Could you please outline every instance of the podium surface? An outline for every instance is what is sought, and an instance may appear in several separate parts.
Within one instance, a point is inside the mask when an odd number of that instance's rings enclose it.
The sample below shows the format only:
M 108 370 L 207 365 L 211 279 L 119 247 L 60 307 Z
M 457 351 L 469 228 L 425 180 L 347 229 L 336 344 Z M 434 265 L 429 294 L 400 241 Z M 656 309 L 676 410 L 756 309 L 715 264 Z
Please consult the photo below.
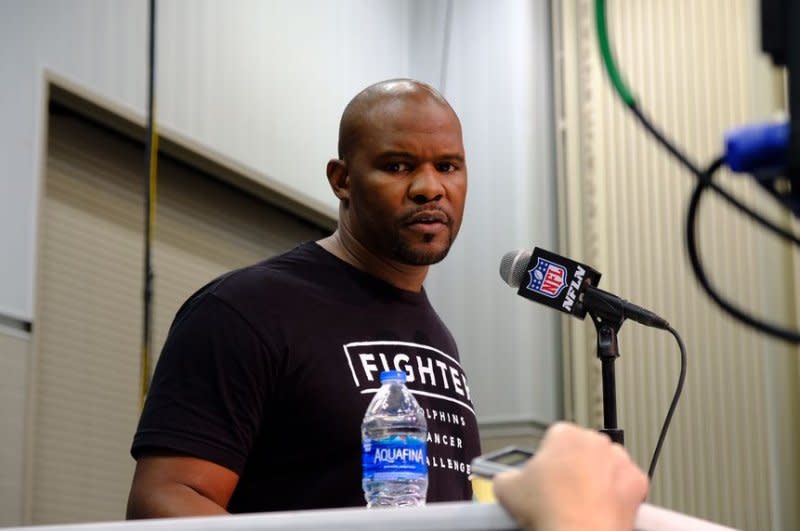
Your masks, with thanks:
M 190 531 L 273 531 L 350 530 L 354 531 L 379 529 L 383 531 L 468 531 L 473 530 L 502 531 L 519 529 L 508 513 L 498 504 L 482 504 L 467 502 L 433 504 L 417 508 L 388 508 L 376 509 L 356 508 L 266 513 L 223 516 L 161 519 L 5 528 L 4 531 Z M 643 503 L 636 518 L 636 531 L 733 531 L 730 528 Z

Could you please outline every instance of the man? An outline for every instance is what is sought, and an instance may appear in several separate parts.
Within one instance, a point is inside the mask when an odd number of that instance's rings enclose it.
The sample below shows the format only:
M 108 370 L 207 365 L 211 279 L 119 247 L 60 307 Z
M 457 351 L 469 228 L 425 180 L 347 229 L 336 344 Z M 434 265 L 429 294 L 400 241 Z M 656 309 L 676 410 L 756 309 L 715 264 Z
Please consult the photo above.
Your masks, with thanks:
M 430 86 L 411 80 L 391 80 L 368 87 L 349 102 L 340 121 L 339 157 L 328 162 L 326 175 L 339 203 L 339 225 L 332 237 L 306 243 L 283 255 L 218 278 L 193 295 L 179 310 L 163 348 L 132 448 L 137 464 L 128 504 L 128 517 L 178 516 L 365 505 L 361 489 L 360 424 L 366 407 L 379 386 L 379 372 L 390 369 L 404 370 L 428 420 L 429 502 L 471 499 L 469 462 L 480 452 L 475 415 L 454 340 L 429 303 L 422 285 L 430 265 L 445 258 L 460 228 L 467 186 L 467 174 L 460 123 L 451 106 Z
M 622 446 L 612 442 L 607 436 L 566 423 L 557 423 L 548 430 L 534 457 L 528 461 L 523 469 L 501 473 L 494 478 L 493 487 L 497 498 L 525 531 L 632 531 L 638 508 L 646 498 L 648 487 L 648 477 L 633 462 Z

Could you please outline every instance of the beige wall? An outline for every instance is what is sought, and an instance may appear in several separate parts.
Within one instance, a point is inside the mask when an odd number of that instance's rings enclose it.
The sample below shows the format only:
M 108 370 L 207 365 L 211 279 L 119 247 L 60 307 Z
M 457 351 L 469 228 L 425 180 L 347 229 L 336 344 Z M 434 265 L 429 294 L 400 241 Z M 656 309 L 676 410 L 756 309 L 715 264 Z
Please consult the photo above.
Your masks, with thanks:
M 601 287 L 650 308 L 669 320 L 685 339 L 688 351 L 687 381 L 657 467 L 649 500 L 653 503 L 743 529 L 799 529 L 800 521 L 796 502 L 800 491 L 798 428 L 798 349 L 750 330 L 723 313 L 700 288 L 688 264 L 685 240 L 685 216 L 694 178 L 646 133 L 613 91 L 601 63 L 595 30 L 593 0 L 565 0 L 557 2 L 556 25 L 558 98 L 560 199 L 562 249 L 574 258 L 590 263 L 604 273 Z M 724 131 L 732 127 L 773 117 L 781 105 L 767 61 L 759 52 L 756 0 L 622 0 L 608 3 L 609 34 L 621 73 L 647 115 L 699 164 L 706 166 L 722 151 Z M 740 306 L 790 328 L 798 329 L 797 254 L 713 197 L 704 197 L 699 218 L 700 252 L 712 281 Z M 626 322 L 619 335 L 621 357 L 616 362 L 619 425 L 626 431 L 626 445 L 640 466 L 647 468 L 679 374 L 678 349 L 668 334 Z M 583 424 L 602 426 L 600 367 L 595 355 L 595 331 L 590 322 L 565 321 L 568 414 Z M 719 172 L 719 183 L 775 220 L 787 222 L 789 217 L 746 177 Z
M 8 526 L 22 523 L 22 487 L 27 377 L 28 363 L 30 351 L 30 339 L 28 334 L 0 325 L 0 472 L 0 526 Z

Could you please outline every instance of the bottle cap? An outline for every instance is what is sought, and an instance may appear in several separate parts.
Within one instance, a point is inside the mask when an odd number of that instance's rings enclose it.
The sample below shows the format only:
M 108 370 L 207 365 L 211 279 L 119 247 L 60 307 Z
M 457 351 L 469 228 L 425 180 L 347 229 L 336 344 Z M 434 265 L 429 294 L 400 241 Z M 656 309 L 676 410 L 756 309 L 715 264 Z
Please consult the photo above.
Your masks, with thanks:
M 398 380 L 402 382 L 406 382 L 406 375 L 405 371 L 383 371 L 380 375 L 380 380 L 382 384 L 388 381 L 394 380 Z

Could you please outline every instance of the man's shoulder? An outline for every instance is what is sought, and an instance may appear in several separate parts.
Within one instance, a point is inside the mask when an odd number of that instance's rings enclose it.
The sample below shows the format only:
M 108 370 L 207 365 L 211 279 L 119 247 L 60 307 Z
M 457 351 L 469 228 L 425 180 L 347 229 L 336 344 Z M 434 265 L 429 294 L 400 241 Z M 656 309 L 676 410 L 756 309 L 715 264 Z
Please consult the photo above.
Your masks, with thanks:
M 230 271 L 216 278 L 198 290 L 196 295 L 210 294 L 226 302 L 233 302 L 242 299 L 254 299 L 261 295 L 269 294 L 273 297 L 280 294 L 284 290 L 296 288 L 314 267 L 318 252 L 315 248 L 316 244 L 312 242 L 306 242 L 289 251 L 248 266 Z
M 223 303 L 237 310 L 247 307 L 270 305 L 285 297 L 290 297 L 296 290 L 300 289 L 309 270 L 313 270 L 317 245 L 312 242 L 306 242 L 282 254 L 268 258 L 260 262 L 227 272 L 215 278 L 200 288 L 189 297 L 181 310 L 188 309 L 212 300 Z

